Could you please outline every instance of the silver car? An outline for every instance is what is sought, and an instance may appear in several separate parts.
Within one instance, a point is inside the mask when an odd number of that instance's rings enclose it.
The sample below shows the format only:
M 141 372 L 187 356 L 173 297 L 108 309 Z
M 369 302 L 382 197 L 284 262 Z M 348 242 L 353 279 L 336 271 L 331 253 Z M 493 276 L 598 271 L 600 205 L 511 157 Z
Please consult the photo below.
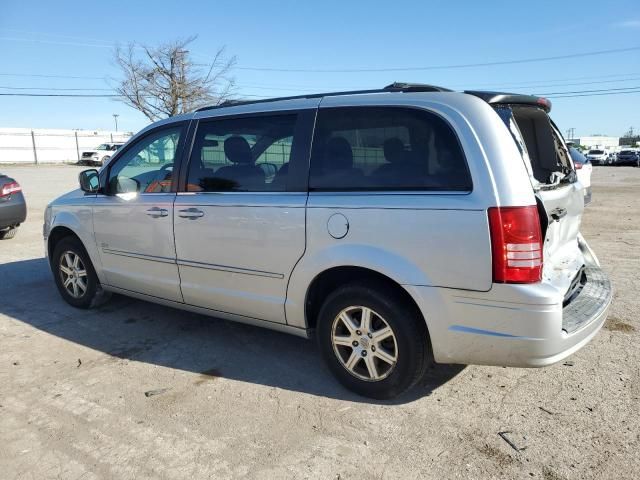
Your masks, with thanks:
M 612 296 L 610 283 L 579 231 L 584 205 L 582 188 L 562 136 L 548 116 L 550 102 L 538 97 L 487 92 L 454 92 L 443 88 L 413 84 L 394 84 L 379 90 L 326 94 L 230 104 L 160 121 L 142 130 L 101 169 L 81 172 L 79 189 L 54 200 L 45 211 L 44 244 L 61 297 L 74 306 L 87 309 L 112 292 L 199 313 L 265 327 L 317 340 L 323 357 L 340 382 L 357 393 L 376 398 L 391 398 L 413 386 L 431 362 L 539 367 L 558 362 L 587 344 L 603 325 Z

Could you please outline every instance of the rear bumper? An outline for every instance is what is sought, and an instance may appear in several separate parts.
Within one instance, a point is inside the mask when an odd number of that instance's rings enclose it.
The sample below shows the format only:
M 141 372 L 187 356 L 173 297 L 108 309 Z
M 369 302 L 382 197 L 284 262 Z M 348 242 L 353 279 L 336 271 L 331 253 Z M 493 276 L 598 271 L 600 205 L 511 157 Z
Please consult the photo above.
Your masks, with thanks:
M 8 200 L 0 200 L 0 229 L 1 229 L 18 225 L 25 221 L 27 212 L 24 197 L 21 192 L 16 194 L 12 194 Z
M 542 367 L 556 363 L 577 351 L 589 342 L 603 325 L 612 299 L 612 287 L 606 275 L 597 265 L 593 264 L 586 269 L 587 280 L 581 292 L 563 309 L 563 295 L 551 286 L 543 284 L 527 285 L 512 285 L 494 284 L 490 292 L 474 292 L 424 287 L 406 287 L 415 298 L 427 319 L 435 360 L 439 363 L 452 363 L 523 367 Z

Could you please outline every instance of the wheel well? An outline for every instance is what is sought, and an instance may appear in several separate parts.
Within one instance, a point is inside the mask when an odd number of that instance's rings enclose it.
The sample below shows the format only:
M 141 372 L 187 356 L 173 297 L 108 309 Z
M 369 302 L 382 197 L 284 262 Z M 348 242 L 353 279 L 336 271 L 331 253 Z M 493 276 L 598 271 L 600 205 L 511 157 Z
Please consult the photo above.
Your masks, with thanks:
M 375 283 L 379 285 L 383 285 L 386 291 L 392 290 L 408 303 L 413 306 L 424 321 L 424 318 L 417 304 L 408 292 L 398 283 L 387 276 L 376 271 L 361 267 L 348 266 L 336 267 L 326 270 L 314 278 L 307 292 L 305 306 L 305 314 L 308 328 L 316 328 L 317 318 L 324 299 L 333 291 L 343 285 L 354 282 L 371 283 Z M 425 321 L 425 328 L 427 328 Z
M 50 232 L 48 240 L 48 254 L 50 261 L 54 250 L 59 241 L 67 237 L 74 237 L 78 239 L 82 243 L 79 237 L 70 229 L 66 227 L 60 226 L 56 227 Z

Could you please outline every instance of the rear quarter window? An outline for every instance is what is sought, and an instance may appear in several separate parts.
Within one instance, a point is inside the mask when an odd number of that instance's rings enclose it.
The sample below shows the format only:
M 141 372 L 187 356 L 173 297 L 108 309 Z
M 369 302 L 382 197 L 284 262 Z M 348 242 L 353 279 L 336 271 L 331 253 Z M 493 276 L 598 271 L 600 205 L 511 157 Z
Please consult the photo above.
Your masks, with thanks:
M 439 116 L 423 110 L 398 107 L 339 107 L 321 109 L 318 115 L 312 149 L 309 186 L 311 190 L 320 191 L 414 190 L 469 191 L 473 187 L 462 148 L 452 128 Z

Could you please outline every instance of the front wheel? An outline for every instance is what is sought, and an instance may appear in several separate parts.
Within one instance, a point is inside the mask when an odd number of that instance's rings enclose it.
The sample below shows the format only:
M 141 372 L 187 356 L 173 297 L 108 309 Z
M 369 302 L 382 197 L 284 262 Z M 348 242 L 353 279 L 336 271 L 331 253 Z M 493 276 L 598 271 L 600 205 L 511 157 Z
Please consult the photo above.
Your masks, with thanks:
M 319 312 L 317 333 L 320 350 L 330 369 L 340 382 L 349 389 L 363 396 L 379 399 L 388 399 L 399 395 L 414 385 L 423 374 L 431 358 L 427 331 L 424 321 L 415 306 L 383 285 L 349 284 L 338 289 L 329 295 Z
M 51 265 L 56 285 L 61 295 L 66 302 L 75 307 L 86 309 L 90 308 L 97 294 L 99 282 L 91 261 L 82 244 L 77 238 L 68 237 L 63 239 L 55 246 L 51 261 Z

